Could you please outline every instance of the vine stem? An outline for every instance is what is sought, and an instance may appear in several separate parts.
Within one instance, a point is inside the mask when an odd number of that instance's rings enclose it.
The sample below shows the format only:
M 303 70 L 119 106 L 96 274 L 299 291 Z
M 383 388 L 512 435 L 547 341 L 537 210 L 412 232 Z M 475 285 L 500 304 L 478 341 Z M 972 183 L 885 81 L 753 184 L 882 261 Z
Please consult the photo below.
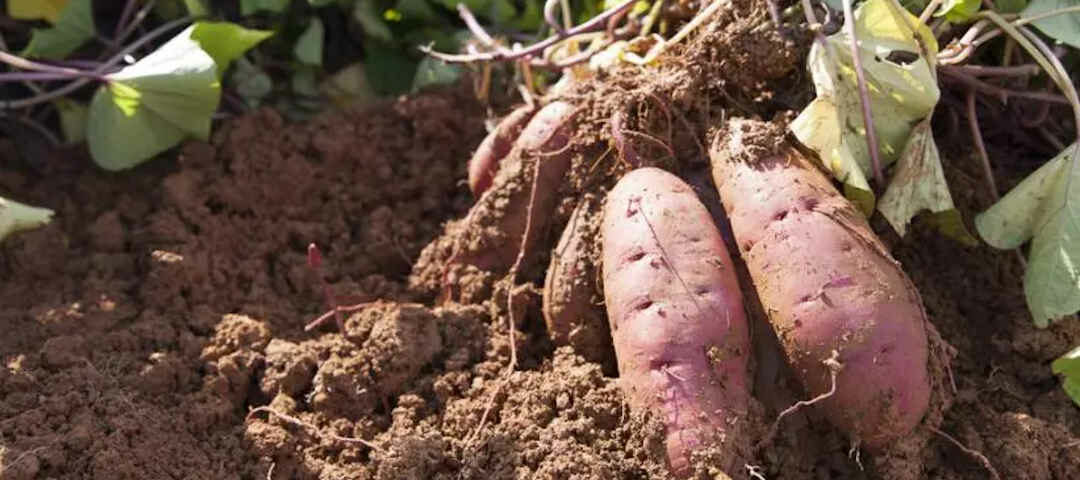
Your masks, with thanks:
M 854 69 L 856 74 L 857 84 L 860 96 L 860 101 L 866 134 L 866 140 L 871 160 L 874 177 L 879 187 L 884 187 L 885 183 L 878 146 L 878 141 L 872 115 L 872 110 L 869 92 L 858 48 L 858 42 L 854 25 L 855 21 L 852 6 L 852 0 L 843 0 L 844 12 L 844 27 L 850 38 L 850 45 Z
M 100 76 L 113 67 L 123 61 L 124 57 L 165 33 L 192 20 L 191 16 L 185 16 L 162 25 L 123 49 L 90 74 Z M 46 92 L 24 99 L 4 102 L 0 102 L 0 110 L 17 109 L 47 102 L 66 95 L 79 89 L 92 81 L 92 78 L 83 77 L 75 80 L 65 86 L 53 91 Z M 107 81 L 106 77 L 100 80 Z

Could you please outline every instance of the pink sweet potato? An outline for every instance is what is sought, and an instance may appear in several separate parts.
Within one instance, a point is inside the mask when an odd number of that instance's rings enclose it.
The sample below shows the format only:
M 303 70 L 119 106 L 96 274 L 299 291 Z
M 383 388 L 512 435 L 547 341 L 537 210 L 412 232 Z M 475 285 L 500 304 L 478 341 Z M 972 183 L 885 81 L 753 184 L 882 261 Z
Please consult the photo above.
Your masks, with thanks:
M 516 109 L 500 120 L 495 129 L 487 135 L 475 151 L 468 164 L 468 183 L 474 196 L 478 197 L 491 186 L 494 177 L 499 168 L 499 163 L 511 150 L 523 129 L 536 111 L 534 106 L 525 105 Z
M 714 143 L 710 153 L 714 178 L 738 245 L 763 306 L 791 364 L 809 396 L 823 395 L 832 389 L 831 371 L 824 363 L 835 354 L 842 368 L 837 378 L 835 393 L 817 405 L 834 425 L 873 450 L 905 437 L 920 422 L 928 408 L 929 394 L 927 318 L 916 289 L 858 211 L 836 189 L 812 161 L 784 139 L 784 132 L 763 122 L 732 120 Z
M 566 102 L 552 102 L 536 113 L 522 132 L 511 151 L 502 161 L 491 187 L 478 200 L 467 217 L 467 238 L 462 239 L 461 246 L 452 263 L 471 265 L 483 270 L 505 272 L 513 265 L 521 248 L 528 223 L 529 229 L 524 249 L 527 254 L 534 249 L 536 241 L 544 234 L 558 198 L 558 191 L 570 166 L 571 156 L 566 150 L 572 133 L 571 120 L 576 109 Z
M 676 176 L 656 168 L 642 168 L 625 175 L 608 195 L 601 232 L 603 239 L 603 281 L 606 305 L 622 386 L 633 408 L 654 411 L 667 427 L 667 452 L 671 470 L 680 477 L 691 472 L 691 454 L 713 445 L 720 466 L 730 472 L 743 466 L 744 447 L 754 442 L 745 435 L 750 401 L 748 364 L 750 344 L 742 297 L 728 250 L 710 215 L 691 188 Z

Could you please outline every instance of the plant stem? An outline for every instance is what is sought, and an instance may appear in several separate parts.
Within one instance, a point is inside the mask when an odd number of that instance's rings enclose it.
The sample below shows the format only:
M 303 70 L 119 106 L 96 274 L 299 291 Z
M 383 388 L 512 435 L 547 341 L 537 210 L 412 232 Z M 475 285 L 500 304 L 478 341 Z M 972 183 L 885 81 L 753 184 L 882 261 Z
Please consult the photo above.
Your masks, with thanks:
M 884 188 L 885 182 L 878 147 L 878 141 L 872 115 L 872 110 L 868 87 L 863 69 L 854 25 L 855 21 L 851 4 L 853 0 L 843 0 L 844 16 L 844 27 L 850 39 L 850 45 L 854 69 L 856 74 L 857 84 L 860 96 L 860 101 L 866 134 L 866 141 L 871 161 L 874 178 L 879 187 Z
M 926 24 L 934 12 L 941 5 L 941 0 L 932 0 L 925 8 L 920 15 L 918 19 L 920 23 Z
M 111 68 L 123 61 L 124 57 L 151 41 L 177 27 L 191 21 L 191 17 L 185 16 L 160 26 L 126 47 L 91 73 L 95 75 L 103 75 Z M 90 82 L 91 78 L 84 77 L 73 81 L 67 85 L 56 90 L 46 92 L 24 99 L 4 102 L 0 100 L 0 110 L 23 108 L 52 100 L 66 95 L 77 90 Z
M 1080 5 L 1079 5 L 1046 12 L 1030 17 L 1020 18 L 1010 23 L 1015 27 L 1023 26 L 1036 21 L 1055 16 L 1060 15 L 1080 12 Z M 998 28 L 984 34 L 973 41 L 972 46 L 976 48 L 986 42 L 1003 34 L 1002 29 Z
M 971 88 L 998 98 L 1003 103 L 1007 103 L 1008 97 L 1014 97 L 1067 105 L 1072 104 L 1067 97 L 1057 94 L 1007 89 L 1002 87 L 990 84 L 980 80 L 966 73 L 954 66 L 940 66 L 939 71 L 948 77 L 953 78 Z
M 114 33 L 114 38 L 119 40 L 121 33 L 129 20 L 134 10 L 138 0 L 127 0 L 125 4 L 115 30 Z
M 964 65 L 953 67 L 942 67 L 945 68 L 953 68 L 975 77 L 1024 77 L 1037 75 L 1041 72 L 1041 68 L 1037 65 L 1033 64 L 1024 64 L 1015 66 L 996 66 L 974 65 Z
M 621 4 L 603 12 L 588 21 L 561 33 L 557 33 L 541 41 L 527 47 L 522 48 L 516 47 L 512 50 L 500 47 L 493 52 L 476 52 L 468 54 L 448 54 L 437 52 L 426 46 L 420 47 L 421 51 L 436 58 L 449 62 L 458 63 L 467 63 L 483 61 L 514 60 L 531 57 L 560 41 L 578 34 L 590 32 L 603 27 L 609 19 L 624 12 L 632 6 L 637 0 L 627 0 Z M 460 11 L 470 12 L 462 2 L 458 7 Z M 484 35 L 490 38 L 485 31 Z M 483 31 L 482 26 L 478 29 Z
M 19 69 L 32 71 L 43 72 L 58 74 L 63 74 L 71 76 L 78 76 L 87 72 L 75 69 L 53 66 L 40 63 L 29 60 L 10 53 L 6 51 L 0 50 L 0 61 Z
M 132 20 L 120 34 L 116 37 L 115 42 L 119 45 L 123 44 L 138 27 L 147 16 L 156 3 L 156 0 L 148 0 L 145 6 L 137 12 Z
M 992 197 L 995 202 L 1000 198 L 990 163 L 985 145 L 977 119 L 975 104 L 975 89 L 969 89 L 965 99 L 969 126 L 981 161 L 984 177 L 989 187 Z
M 9 82 L 22 82 L 45 81 L 70 80 L 73 79 L 73 75 L 45 72 L 12 72 L 8 73 L 0 73 L 0 83 Z

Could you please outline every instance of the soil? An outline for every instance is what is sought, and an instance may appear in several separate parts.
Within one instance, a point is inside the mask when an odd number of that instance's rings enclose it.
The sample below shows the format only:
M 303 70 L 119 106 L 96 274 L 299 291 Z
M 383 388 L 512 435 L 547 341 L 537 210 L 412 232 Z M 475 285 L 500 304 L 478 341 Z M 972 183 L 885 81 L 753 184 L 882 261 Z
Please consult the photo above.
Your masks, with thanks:
M 490 278 L 457 284 L 482 286 L 439 303 L 431 289 L 410 287 L 410 275 L 423 250 L 472 205 L 464 162 L 485 135 L 483 110 L 463 88 L 428 92 L 321 117 L 303 125 L 287 124 L 269 109 L 226 122 L 209 143 L 188 142 L 178 152 L 126 173 L 103 173 L 80 148 L 60 151 L 31 168 L 18 160 L 18 146 L 0 139 L 0 194 L 59 211 L 50 226 L 6 239 L 0 253 L 0 479 L 379 479 L 470 478 L 631 479 L 666 478 L 663 430 L 647 413 L 629 409 L 610 371 L 550 342 L 541 310 L 542 272 L 526 272 L 515 286 Z M 960 245 L 918 220 L 901 240 L 877 217 L 872 224 L 920 291 L 931 322 L 956 352 L 947 374 L 955 396 L 940 425 L 913 461 L 917 479 L 991 479 L 981 454 L 1001 478 L 1080 479 L 1080 413 L 1050 371 L 1049 362 L 1080 342 L 1080 322 L 1063 322 L 1043 330 L 1033 328 L 1022 291 L 1022 267 L 1015 253 Z M 731 27 L 765 14 L 758 8 L 734 22 L 708 24 L 683 56 L 689 77 L 659 75 L 656 82 L 635 85 L 621 72 L 605 79 L 609 89 L 570 92 L 591 105 L 597 127 L 578 137 L 609 135 L 611 112 L 624 111 L 627 129 L 668 133 L 667 142 L 683 157 L 701 156 L 697 142 L 713 117 L 701 110 L 703 92 L 736 104 L 768 104 L 771 112 L 793 107 L 805 93 L 788 74 L 801 56 L 775 47 L 792 39 L 754 37 L 739 50 L 700 47 L 711 39 L 734 48 L 748 27 Z M 884 478 L 869 453 L 854 447 L 809 409 L 785 419 L 776 438 L 737 479 L 756 473 L 770 479 Z M 953 196 L 966 220 L 991 204 L 962 129 L 938 134 Z M 342 303 L 365 303 L 346 316 L 342 333 L 330 322 L 309 332 L 303 326 L 327 308 L 319 279 L 305 265 L 311 241 L 323 250 L 325 277 Z M 759 348 L 756 396 L 763 397 L 768 418 L 800 398 L 798 390 L 765 374 L 785 367 Z M 742 71 L 716 86 L 686 83 L 771 54 L 751 76 Z M 1001 162 L 997 172 L 1005 189 L 1031 169 L 1031 164 Z M 574 205 L 560 204 L 552 223 L 565 223 Z M 701 117 L 671 119 L 662 97 L 673 110 L 701 113 Z M 596 149 L 575 150 L 575 173 L 589 169 L 580 159 Z M 649 142 L 634 137 L 637 155 L 651 156 Z M 512 353 L 519 359 L 515 373 L 504 374 Z M 776 343 L 766 335 L 754 345 Z M 532 263 L 548 265 L 544 253 Z M 574 188 L 589 182 L 579 174 Z

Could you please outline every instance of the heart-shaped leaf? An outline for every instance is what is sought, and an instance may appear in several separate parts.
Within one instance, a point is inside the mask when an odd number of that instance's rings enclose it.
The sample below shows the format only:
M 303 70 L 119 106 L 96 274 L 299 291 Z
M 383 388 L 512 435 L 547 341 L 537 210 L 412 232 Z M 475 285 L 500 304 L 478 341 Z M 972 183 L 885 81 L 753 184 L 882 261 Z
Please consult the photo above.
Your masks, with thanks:
M 208 139 L 211 125 L 211 117 L 218 105 L 221 91 L 214 60 L 191 37 L 195 27 L 191 26 L 149 55 L 132 65 L 107 77 L 107 84 L 97 90 L 90 107 L 87 134 L 90 151 L 96 163 L 108 170 L 118 170 L 130 168 L 175 145 L 185 138 Z

